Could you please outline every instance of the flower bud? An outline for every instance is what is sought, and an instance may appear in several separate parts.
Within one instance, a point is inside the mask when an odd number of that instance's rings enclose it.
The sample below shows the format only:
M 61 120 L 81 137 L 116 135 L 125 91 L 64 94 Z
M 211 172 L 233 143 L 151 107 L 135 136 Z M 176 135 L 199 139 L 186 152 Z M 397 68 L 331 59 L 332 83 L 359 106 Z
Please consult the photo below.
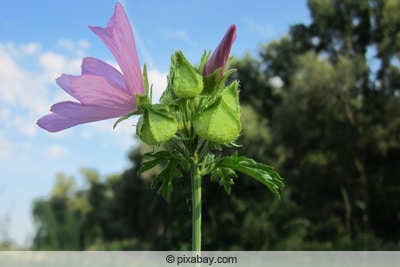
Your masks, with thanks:
M 236 25 L 234 24 L 229 27 L 229 28 L 225 35 L 209 59 L 204 66 L 203 76 L 207 76 L 212 74 L 220 68 L 221 68 L 221 72 L 218 74 L 222 77 L 224 73 L 227 63 L 232 46 L 236 38 L 237 33 L 236 32 Z
M 160 104 L 156 104 L 148 107 L 140 118 L 136 129 L 138 137 L 145 143 L 149 145 L 157 145 L 161 143 L 165 142 L 171 139 L 176 133 L 178 129 L 178 123 L 176 119 L 170 112 L 168 107 Z
M 221 95 L 213 104 L 196 114 L 193 118 L 192 123 L 195 131 L 200 137 L 218 144 L 228 143 L 236 140 L 240 133 L 242 128 L 240 120 L 241 110 L 238 99 L 238 94 L 237 90 L 238 84 L 239 83 L 235 82 L 225 88 Z
M 176 51 L 174 60 L 175 66 L 172 71 L 173 71 L 172 82 L 173 91 L 176 96 L 180 98 L 190 98 L 194 97 L 198 95 L 202 92 L 203 88 L 203 78 L 201 74 L 188 62 L 181 51 Z

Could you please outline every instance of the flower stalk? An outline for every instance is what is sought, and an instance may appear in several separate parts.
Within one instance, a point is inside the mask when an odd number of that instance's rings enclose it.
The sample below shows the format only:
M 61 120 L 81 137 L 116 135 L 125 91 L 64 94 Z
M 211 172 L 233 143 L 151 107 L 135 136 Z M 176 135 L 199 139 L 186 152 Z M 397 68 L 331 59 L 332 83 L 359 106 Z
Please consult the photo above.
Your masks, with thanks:
M 202 177 L 200 169 L 197 162 L 194 162 L 190 172 L 191 176 L 192 202 L 192 251 L 201 251 L 201 236 L 202 214 L 202 198 L 201 181 Z

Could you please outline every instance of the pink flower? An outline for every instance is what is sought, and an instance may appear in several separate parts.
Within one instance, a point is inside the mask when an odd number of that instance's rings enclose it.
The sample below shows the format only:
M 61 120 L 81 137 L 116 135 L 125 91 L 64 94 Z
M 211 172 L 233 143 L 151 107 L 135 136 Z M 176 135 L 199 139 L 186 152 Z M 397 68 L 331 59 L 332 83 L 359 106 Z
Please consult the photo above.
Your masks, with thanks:
M 207 76 L 210 75 L 220 68 L 222 69 L 220 76 L 223 76 L 226 65 L 230 54 L 231 48 L 236 38 L 236 25 L 234 24 L 229 27 L 229 28 L 225 35 L 221 41 L 218 46 L 214 51 L 209 59 L 204 66 L 203 76 Z
M 135 112 L 137 108 L 136 94 L 144 94 L 144 84 L 135 44 L 133 33 L 127 16 L 121 4 L 117 3 L 113 14 L 108 23 L 106 28 L 95 26 L 90 26 L 90 28 L 104 43 L 109 49 L 114 56 L 122 71 L 122 73 L 110 65 L 98 59 L 89 57 L 83 59 L 82 68 L 82 74 L 79 76 L 68 75 L 64 74 L 56 80 L 58 85 L 66 92 L 80 102 L 67 101 L 54 104 L 50 110 L 52 113 L 40 118 L 37 123 L 40 127 L 50 132 L 57 132 L 80 124 L 113 118 L 120 117 Z

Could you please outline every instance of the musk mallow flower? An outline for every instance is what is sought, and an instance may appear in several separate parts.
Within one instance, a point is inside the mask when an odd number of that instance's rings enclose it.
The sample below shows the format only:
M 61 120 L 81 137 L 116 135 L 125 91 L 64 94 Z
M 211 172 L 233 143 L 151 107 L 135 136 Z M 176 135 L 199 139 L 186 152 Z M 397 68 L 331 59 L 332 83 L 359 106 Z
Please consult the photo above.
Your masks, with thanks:
M 230 54 L 231 48 L 233 44 L 236 39 L 236 25 L 232 24 L 229 28 L 221 41 L 217 47 L 214 51 L 209 59 L 204 66 L 203 75 L 206 76 L 213 74 L 216 71 L 221 68 L 220 76 L 222 77 L 224 73 L 227 62 Z
M 120 117 L 133 113 L 137 110 L 137 103 L 136 94 L 145 94 L 144 84 L 132 30 L 127 16 L 121 4 L 117 2 L 113 15 L 105 28 L 97 26 L 89 26 L 90 29 L 99 37 L 112 53 L 121 69 L 122 73 L 112 66 L 105 62 L 95 58 L 89 57 L 83 59 L 82 68 L 82 74 L 78 76 L 64 74 L 56 80 L 57 84 L 66 92 L 80 102 L 66 101 L 54 104 L 50 110 L 52 113 L 40 118 L 37 123 L 40 127 L 50 132 L 56 132 L 81 124 L 113 118 Z

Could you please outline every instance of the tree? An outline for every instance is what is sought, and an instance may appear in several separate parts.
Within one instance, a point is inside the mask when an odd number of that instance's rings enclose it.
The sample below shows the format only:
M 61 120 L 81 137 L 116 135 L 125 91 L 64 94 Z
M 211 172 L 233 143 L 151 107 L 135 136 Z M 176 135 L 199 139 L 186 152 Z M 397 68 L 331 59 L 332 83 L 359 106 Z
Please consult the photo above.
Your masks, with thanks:
M 78 222 L 72 209 L 69 207 L 70 199 L 73 193 L 74 183 L 73 179 L 60 174 L 58 174 L 51 196 L 48 200 L 37 200 L 34 202 L 33 215 L 37 230 L 33 242 L 33 249 L 58 250 L 80 250 L 79 237 L 79 230 Z
M 272 137 L 271 147 L 265 150 L 272 154 L 264 156 L 279 158 L 286 182 L 291 189 L 293 200 L 304 209 L 305 214 L 312 224 L 306 239 L 321 242 L 332 240 L 344 229 L 347 235 L 353 240 L 370 236 L 377 236 L 385 241 L 398 242 L 400 235 L 398 209 L 400 202 L 395 196 L 400 190 L 397 164 L 392 163 L 399 160 L 400 144 L 398 137 L 399 91 L 398 82 L 399 30 L 400 20 L 396 13 L 399 9 L 399 1 L 351 1 L 309 0 L 308 5 L 313 19 L 310 25 L 301 24 L 292 26 L 289 35 L 262 47 L 260 52 L 261 62 L 254 74 L 248 74 L 250 63 L 244 69 L 238 63 L 239 77 L 242 82 L 242 91 L 263 100 L 271 96 L 256 91 L 252 80 L 248 88 L 246 77 L 264 75 L 263 80 L 279 79 L 283 81 L 282 86 L 274 91 L 279 93 L 271 108 L 266 110 L 248 101 L 252 105 L 269 120 Z M 326 222 L 341 221 L 341 226 L 334 229 Z

